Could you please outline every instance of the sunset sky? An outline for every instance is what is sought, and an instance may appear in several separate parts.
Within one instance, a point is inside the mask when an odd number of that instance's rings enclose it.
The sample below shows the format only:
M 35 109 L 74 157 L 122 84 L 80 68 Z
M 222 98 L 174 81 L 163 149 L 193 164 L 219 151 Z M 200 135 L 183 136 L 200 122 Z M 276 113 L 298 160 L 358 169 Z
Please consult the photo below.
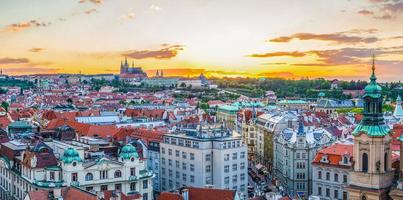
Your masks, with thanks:
M 197 75 L 202 72 L 209 76 L 240 76 L 297 78 L 306 77 L 313 78 L 317 77 L 347 79 L 368 79 L 372 52 L 376 53 L 378 78 L 382 81 L 394 81 L 403 80 L 403 0 L 234 0 L 36 0 L 0 0 L 0 66 L 5 74 L 62 73 L 118 73 L 121 61 L 126 55 L 129 61 L 151 73 L 156 69 L 164 69 L 164 74 L 190 76 Z

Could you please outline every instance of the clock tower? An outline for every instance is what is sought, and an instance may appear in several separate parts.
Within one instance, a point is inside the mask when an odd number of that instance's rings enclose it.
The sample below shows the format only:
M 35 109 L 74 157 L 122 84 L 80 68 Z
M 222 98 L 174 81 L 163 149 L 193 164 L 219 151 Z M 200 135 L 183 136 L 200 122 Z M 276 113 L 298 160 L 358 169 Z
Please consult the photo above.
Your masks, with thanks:
M 389 127 L 385 124 L 382 109 L 382 88 L 376 82 L 374 57 L 373 59 L 372 66 L 372 73 L 369 84 L 365 88 L 365 93 L 363 97 L 364 102 L 363 119 L 355 128 L 353 132 L 354 140 L 353 156 L 354 160 L 353 169 L 351 173 L 351 182 L 347 189 L 349 190 L 351 200 L 379 200 L 388 199 L 388 193 L 393 181 L 393 173 L 391 167 L 391 140 L 392 140 Z

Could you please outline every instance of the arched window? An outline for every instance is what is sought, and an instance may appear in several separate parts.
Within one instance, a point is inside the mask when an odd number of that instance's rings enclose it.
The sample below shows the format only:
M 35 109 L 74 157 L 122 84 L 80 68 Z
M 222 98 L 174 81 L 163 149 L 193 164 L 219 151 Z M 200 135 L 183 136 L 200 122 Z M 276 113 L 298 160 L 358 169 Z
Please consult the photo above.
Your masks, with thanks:
M 94 180 L 93 179 L 93 174 L 91 173 L 87 173 L 85 177 L 85 180 L 88 181 Z
M 115 179 L 116 178 L 120 178 L 122 175 L 120 170 L 116 170 L 114 174 Z
M 384 171 L 387 172 L 388 170 L 388 154 L 389 153 L 385 152 L 384 159 Z
M 365 195 L 362 195 L 361 200 L 367 200 L 367 199 Z
M 367 172 L 368 170 L 368 157 L 367 153 L 363 153 L 362 156 L 362 170 L 363 172 Z
M 346 164 L 348 163 L 348 158 L 346 157 L 343 158 L 343 163 Z

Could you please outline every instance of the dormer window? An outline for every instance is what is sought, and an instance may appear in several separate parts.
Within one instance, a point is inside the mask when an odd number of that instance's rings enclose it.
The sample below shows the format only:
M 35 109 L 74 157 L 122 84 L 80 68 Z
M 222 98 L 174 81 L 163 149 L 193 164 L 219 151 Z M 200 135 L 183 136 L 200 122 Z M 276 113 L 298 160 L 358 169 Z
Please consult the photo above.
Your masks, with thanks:
M 322 156 L 322 157 L 320 161 L 322 163 L 329 163 L 328 157 L 329 156 L 326 155 Z
M 343 164 L 348 164 L 348 158 L 347 157 L 343 157 Z

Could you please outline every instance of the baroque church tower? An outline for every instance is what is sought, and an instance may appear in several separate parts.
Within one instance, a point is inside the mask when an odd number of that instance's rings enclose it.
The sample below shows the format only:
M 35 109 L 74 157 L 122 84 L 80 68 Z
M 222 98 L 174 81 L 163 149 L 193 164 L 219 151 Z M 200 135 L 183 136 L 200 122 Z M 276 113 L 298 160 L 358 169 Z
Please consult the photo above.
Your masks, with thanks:
M 383 99 L 382 94 L 382 89 L 376 82 L 374 57 L 373 59 L 372 68 L 372 74 L 370 78 L 370 82 L 364 89 L 365 93 L 363 97 L 364 103 L 363 119 L 356 127 L 353 132 L 354 140 L 353 156 L 354 160 L 353 169 L 351 173 L 351 181 L 347 191 L 349 191 L 351 200 L 379 200 L 388 199 L 388 192 L 392 184 L 393 178 L 393 172 L 391 166 L 391 131 L 384 121 L 382 109 L 382 103 Z

